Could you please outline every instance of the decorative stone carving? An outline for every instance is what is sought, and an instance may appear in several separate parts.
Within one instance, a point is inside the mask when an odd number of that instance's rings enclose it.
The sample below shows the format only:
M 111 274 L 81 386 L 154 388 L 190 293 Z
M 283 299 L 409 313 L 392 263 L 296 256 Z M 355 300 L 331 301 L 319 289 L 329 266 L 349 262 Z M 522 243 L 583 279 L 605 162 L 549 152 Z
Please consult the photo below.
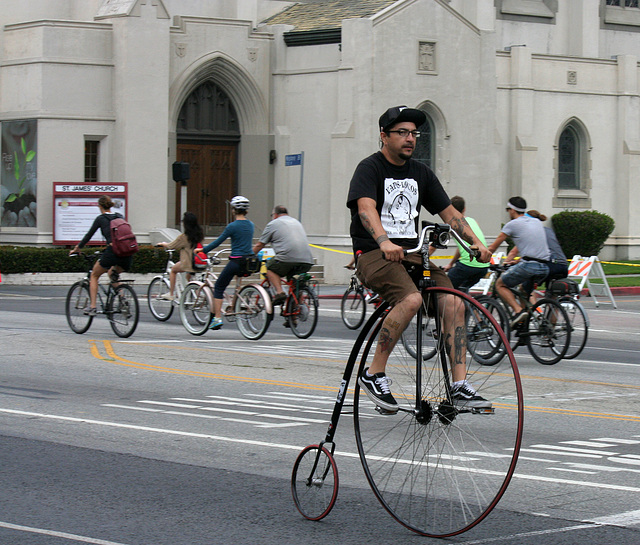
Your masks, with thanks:
M 419 41 L 418 62 L 418 71 L 423 72 L 434 72 L 436 69 L 436 42 Z

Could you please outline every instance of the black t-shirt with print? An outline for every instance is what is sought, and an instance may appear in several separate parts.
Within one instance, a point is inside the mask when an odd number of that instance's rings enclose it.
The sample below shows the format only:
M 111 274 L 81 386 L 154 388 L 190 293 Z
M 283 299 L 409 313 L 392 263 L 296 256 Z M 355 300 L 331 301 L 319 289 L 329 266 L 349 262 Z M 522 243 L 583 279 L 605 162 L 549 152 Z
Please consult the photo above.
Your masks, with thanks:
M 436 175 L 425 165 L 415 160 L 411 159 L 401 166 L 390 164 L 379 151 L 361 161 L 357 167 L 350 182 L 347 204 L 351 211 L 351 223 L 350 232 L 352 239 L 354 252 L 360 251 L 364 253 L 379 248 L 375 241 L 363 226 L 358 214 L 357 199 L 365 197 L 374 199 L 384 228 L 392 242 L 406 248 L 416 247 L 419 232 L 418 221 L 421 206 L 432 214 L 438 214 L 450 205 L 450 200 Z

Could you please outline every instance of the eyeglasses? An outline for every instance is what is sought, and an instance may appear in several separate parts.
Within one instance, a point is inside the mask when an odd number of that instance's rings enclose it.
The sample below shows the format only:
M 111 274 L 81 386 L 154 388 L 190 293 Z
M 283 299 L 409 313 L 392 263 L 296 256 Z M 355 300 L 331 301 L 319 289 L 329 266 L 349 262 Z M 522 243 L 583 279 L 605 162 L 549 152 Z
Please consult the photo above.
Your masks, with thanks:
M 411 131 L 407 129 L 399 129 L 395 130 L 389 130 L 385 132 L 390 133 L 396 133 L 402 138 L 407 138 L 410 134 L 415 138 L 416 138 L 420 137 L 421 133 L 420 131 L 416 130 Z

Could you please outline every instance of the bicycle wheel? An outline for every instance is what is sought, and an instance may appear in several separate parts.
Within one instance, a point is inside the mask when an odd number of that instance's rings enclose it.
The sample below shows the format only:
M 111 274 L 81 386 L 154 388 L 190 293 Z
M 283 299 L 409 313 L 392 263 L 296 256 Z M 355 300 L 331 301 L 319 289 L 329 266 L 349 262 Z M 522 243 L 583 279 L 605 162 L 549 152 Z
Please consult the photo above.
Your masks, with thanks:
M 332 509 L 337 498 L 339 481 L 336 463 L 331 453 L 324 447 L 317 445 L 309 445 L 300 452 L 293 467 L 291 482 L 291 488 L 294 502 L 299 512 L 307 519 L 317 521 L 325 517 Z
M 250 340 L 258 340 L 265 334 L 269 326 L 272 316 L 267 310 L 267 306 L 264 292 L 254 285 L 248 285 L 241 289 L 236 298 L 235 307 L 235 312 L 236 324 L 239 330 L 244 337 Z
M 426 361 L 434 357 L 437 351 L 437 334 L 433 327 L 433 324 L 423 323 L 422 330 L 422 348 L 423 360 Z M 411 357 L 415 359 L 417 352 L 417 326 L 416 317 L 413 317 L 411 321 L 401 336 L 401 341 L 403 346 Z
M 529 316 L 528 325 L 526 332 L 528 349 L 535 360 L 542 364 L 553 365 L 562 359 L 568 350 L 571 336 L 569 320 L 563 307 L 555 300 L 543 298 L 537 301 Z
M 213 316 L 212 299 L 212 294 L 209 298 L 207 291 L 211 292 L 209 287 L 198 282 L 189 282 L 181 294 L 179 306 L 179 312 L 182 324 L 189 333 L 199 336 L 204 334 L 208 329 L 210 323 Z
M 366 316 L 366 303 L 364 294 L 362 290 L 354 288 L 349 288 L 344 292 L 341 302 L 341 315 L 343 322 L 347 328 L 354 330 L 360 328 Z
M 83 334 L 88 330 L 92 323 L 93 317 L 84 314 L 85 309 L 90 307 L 89 283 L 85 281 L 78 281 L 71 286 L 67 295 L 65 307 L 66 318 L 71 330 L 78 334 Z
M 106 305 L 105 313 L 109 319 L 111 327 L 115 334 L 123 338 L 127 338 L 133 334 L 137 326 L 139 318 L 139 306 L 137 297 L 133 288 L 127 284 L 122 284 L 112 291 L 111 290 Z
M 521 384 L 513 352 L 508 348 L 502 361 L 490 367 L 478 363 L 464 350 L 465 328 L 474 318 L 465 318 L 465 308 L 472 307 L 471 316 L 482 315 L 495 329 L 506 348 L 507 340 L 494 318 L 480 305 L 465 294 L 448 288 L 435 287 L 426 289 L 425 296 L 429 305 L 437 298 L 438 311 L 423 316 L 426 323 L 438 332 L 437 355 L 428 361 L 418 361 L 409 354 L 402 343 L 398 343 L 390 355 L 386 370 L 392 381 L 391 389 L 400 409 L 393 415 L 381 415 L 356 383 L 354 401 L 354 419 L 357 447 L 369 483 L 378 499 L 393 518 L 416 533 L 432 537 L 449 537 L 470 529 L 486 517 L 503 495 L 514 472 L 521 443 L 524 413 Z M 461 356 L 466 366 L 467 378 L 484 398 L 492 402 L 492 409 L 457 409 L 451 401 L 448 347 Z M 383 316 L 357 351 L 362 350 L 359 373 L 371 363 Z M 462 338 L 463 344 L 448 341 Z M 365 328 L 373 324 L 371 319 Z
M 316 296 L 309 288 L 303 287 L 298 290 L 297 299 L 297 305 L 293 296 L 287 297 L 287 318 L 289 326 L 294 334 L 299 338 L 305 339 L 312 335 L 315 329 L 318 318 L 318 301 Z
M 171 317 L 173 310 L 173 302 L 157 298 L 161 295 L 170 292 L 170 285 L 168 280 L 162 277 L 156 277 L 150 282 L 147 292 L 147 298 L 150 311 L 154 318 L 160 321 L 166 321 Z
M 569 346 L 564 356 L 565 359 L 572 359 L 577 357 L 582 351 L 587 342 L 589 325 L 589 320 L 586 312 L 581 304 L 570 296 L 559 298 L 559 302 L 567 315 L 571 329 Z
M 484 365 L 493 365 L 499 362 L 506 354 L 505 345 L 503 344 L 497 331 L 489 321 L 485 319 L 484 315 L 474 313 L 473 307 L 468 307 L 467 320 L 467 342 L 468 348 L 472 355 L 477 362 Z M 508 339 L 509 336 L 509 320 L 502 306 L 489 296 L 479 296 L 475 300 L 484 307 L 494 318 Z

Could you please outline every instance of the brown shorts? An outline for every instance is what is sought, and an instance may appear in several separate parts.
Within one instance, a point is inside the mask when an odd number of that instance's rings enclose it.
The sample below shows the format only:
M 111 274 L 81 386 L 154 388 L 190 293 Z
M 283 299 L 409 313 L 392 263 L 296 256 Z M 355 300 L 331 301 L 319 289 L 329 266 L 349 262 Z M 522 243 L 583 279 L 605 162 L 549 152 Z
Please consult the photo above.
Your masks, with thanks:
M 402 263 L 388 261 L 382 257 L 382 251 L 378 249 L 363 254 L 358 258 L 356 274 L 361 282 L 366 286 L 377 293 L 391 305 L 395 305 L 404 299 L 407 295 L 419 291 L 411 277 Z M 453 287 L 444 271 L 430 262 L 431 279 L 435 281 L 436 285 L 444 287 Z M 421 272 L 422 255 L 418 254 L 411 254 L 405 257 L 405 262 L 416 263 Z

